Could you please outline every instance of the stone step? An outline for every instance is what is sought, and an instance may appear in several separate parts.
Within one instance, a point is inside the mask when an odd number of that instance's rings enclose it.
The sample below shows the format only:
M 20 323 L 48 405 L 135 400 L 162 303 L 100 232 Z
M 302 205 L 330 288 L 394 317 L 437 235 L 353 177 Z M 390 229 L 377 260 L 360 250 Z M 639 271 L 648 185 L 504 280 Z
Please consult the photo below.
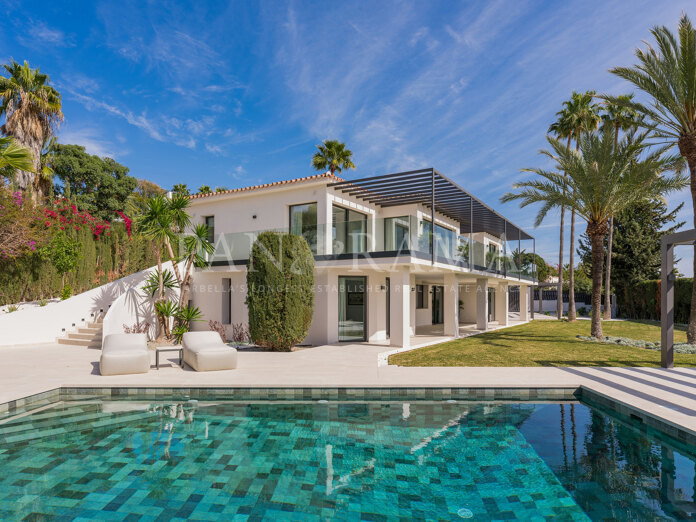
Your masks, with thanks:
M 77 329 L 77 333 L 83 334 L 100 335 L 101 335 L 103 330 L 102 328 L 88 327 L 81 327 Z
M 58 344 L 66 345 L 79 346 L 83 346 L 91 348 L 101 348 L 101 342 L 96 342 L 91 339 L 83 339 L 61 338 L 57 339 Z
M 96 341 L 101 340 L 102 337 L 101 332 L 96 333 L 88 332 L 71 332 L 67 334 L 67 338 L 72 339 L 87 339 Z

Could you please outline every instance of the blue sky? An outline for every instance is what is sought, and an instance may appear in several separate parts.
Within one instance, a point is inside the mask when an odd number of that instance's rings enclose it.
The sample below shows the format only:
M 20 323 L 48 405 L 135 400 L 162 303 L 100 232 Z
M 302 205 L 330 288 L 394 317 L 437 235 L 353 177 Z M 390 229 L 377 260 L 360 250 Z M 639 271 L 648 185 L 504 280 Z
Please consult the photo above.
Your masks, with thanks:
M 59 132 L 60 142 L 84 144 L 91 153 L 110 156 L 129 167 L 132 174 L 169 188 L 176 183 L 233 187 L 310 175 L 314 145 L 327 138 L 344 140 L 353 151 L 357 169 L 345 176 L 360 177 L 432 165 L 537 237 L 537 250 L 550 262 L 557 261 L 558 217 L 551 215 L 538 229 L 533 228 L 534 209 L 520 210 L 516 204 L 499 204 L 499 198 L 516 181 L 526 177 L 519 169 L 544 164 L 536 152 L 545 145 L 545 131 L 571 90 L 593 90 L 618 94 L 631 89 L 607 71 L 612 66 L 633 64 L 633 52 L 656 23 L 674 28 L 683 9 L 696 19 L 696 9 L 683 2 L 626 1 L 548 2 L 519 0 L 476 2 L 229 2 L 140 2 L 1 3 L 7 15 L 0 20 L 0 60 L 26 60 L 49 75 L 63 96 L 65 121 Z M 689 250 L 684 249 L 679 269 L 691 275 Z M 687 192 L 670 197 L 670 206 L 689 199 Z M 693 214 L 688 202 L 681 215 L 690 221 Z

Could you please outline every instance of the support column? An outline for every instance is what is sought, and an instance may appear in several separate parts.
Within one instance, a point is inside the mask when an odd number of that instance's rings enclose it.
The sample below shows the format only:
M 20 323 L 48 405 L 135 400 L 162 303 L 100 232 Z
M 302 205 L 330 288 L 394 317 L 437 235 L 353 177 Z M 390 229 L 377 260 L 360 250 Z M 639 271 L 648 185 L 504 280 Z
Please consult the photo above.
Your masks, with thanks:
M 444 335 L 457 338 L 459 335 L 459 284 L 455 274 L 444 274 Z
M 502 282 L 496 287 L 495 300 L 495 316 L 500 326 L 508 326 L 509 299 L 509 286 L 507 282 Z
M 398 270 L 390 274 L 390 345 L 398 347 L 410 347 L 410 320 L 411 312 L 410 301 L 411 297 L 410 278 L 410 274 L 408 270 Z
M 488 330 L 488 278 L 478 278 L 476 281 L 476 322 L 478 330 Z
M 529 296 L 528 285 L 520 285 L 519 295 L 520 301 L 520 321 L 529 321 Z

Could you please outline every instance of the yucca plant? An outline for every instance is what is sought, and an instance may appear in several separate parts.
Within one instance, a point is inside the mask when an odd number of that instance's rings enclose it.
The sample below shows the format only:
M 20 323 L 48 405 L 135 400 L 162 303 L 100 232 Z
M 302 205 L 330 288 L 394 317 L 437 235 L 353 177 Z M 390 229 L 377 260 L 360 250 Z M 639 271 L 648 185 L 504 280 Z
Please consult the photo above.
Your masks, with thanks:
M 203 321 L 203 315 L 197 307 L 188 306 L 186 307 L 179 307 L 175 315 L 177 320 L 177 324 L 172 331 L 172 333 L 177 343 L 181 343 L 184 333 L 190 331 L 191 323 L 195 321 Z
M 156 271 L 152 271 L 148 276 L 145 283 L 142 288 L 147 293 L 153 298 L 158 291 L 159 287 L 159 273 Z M 164 288 L 169 290 L 178 288 L 178 283 L 173 273 L 169 270 L 165 270 L 162 277 L 162 283 Z
M 161 325 L 163 332 L 161 337 L 170 338 L 171 336 L 169 321 L 172 318 L 176 317 L 179 310 L 178 304 L 170 300 L 166 300 L 164 301 L 157 301 L 155 304 L 155 310 Z

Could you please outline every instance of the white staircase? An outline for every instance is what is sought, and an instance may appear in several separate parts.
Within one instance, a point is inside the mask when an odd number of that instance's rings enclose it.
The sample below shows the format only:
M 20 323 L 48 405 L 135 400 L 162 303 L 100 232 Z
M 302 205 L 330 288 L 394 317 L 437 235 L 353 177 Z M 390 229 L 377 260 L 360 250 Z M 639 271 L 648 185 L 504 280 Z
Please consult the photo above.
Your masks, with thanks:
M 61 337 L 57 339 L 58 344 L 77 346 L 83 346 L 91 348 L 101 348 L 102 342 L 103 316 L 99 317 L 90 322 L 83 323 L 83 326 L 79 326 L 73 331 L 67 333 L 65 337 Z

